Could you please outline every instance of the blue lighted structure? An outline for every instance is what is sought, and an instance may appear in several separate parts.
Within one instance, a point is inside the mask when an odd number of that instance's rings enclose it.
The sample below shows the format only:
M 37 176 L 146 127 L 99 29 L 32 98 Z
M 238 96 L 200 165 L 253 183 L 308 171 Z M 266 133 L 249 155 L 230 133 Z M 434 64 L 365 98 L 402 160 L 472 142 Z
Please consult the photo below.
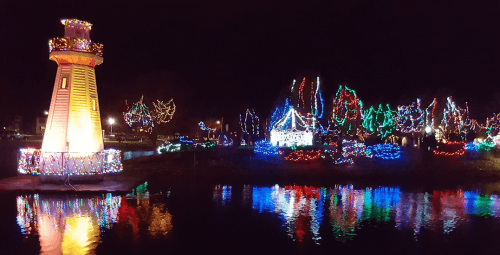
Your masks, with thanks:
M 371 158 L 390 159 L 400 159 L 401 157 L 401 148 L 402 147 L 391 144 L 376 144 L 378 145 L 367 146 L 365 152 L 367 157 Z
M 254 151 L 255 153 L 264 155 L 268 156 L 277 155 L 279 154 L 278 147 L 274 147 L 270 142 L 271 141 L 261 140 L 256 142 L 255 141 Z

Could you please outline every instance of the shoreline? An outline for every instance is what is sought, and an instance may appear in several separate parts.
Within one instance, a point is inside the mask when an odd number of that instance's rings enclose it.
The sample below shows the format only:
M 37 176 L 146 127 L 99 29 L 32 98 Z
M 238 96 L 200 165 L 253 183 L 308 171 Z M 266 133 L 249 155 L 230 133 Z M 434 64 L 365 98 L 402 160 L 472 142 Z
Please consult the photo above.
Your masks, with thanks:
M 396 186 L 427 190 L 438 189 L 454 189 L 462 187 L 468 189 L 490 185 L 488 189 L 495 193 L 500 194 L 500 175 L 500 158 L 491 157 L 488 159 L 468 160 L 464 157 L 433 156 L 429 159 L 423 160 L 418 150 L 413 149 L 405 150 L 405 158 L 398 160 L 380 160 L 363 158 L 356 160 L 355 165 L 334 165 L 331 159 L 321 159 L 308 163 L 293 163 L 284 160 L 282 155 L 270 157 L 256 155 L 250 150 L 231 148 L 217 148 L 213 150 L 201 151 L 189 151 L 140 157 L 123 161 L 124 169 L 122 173 L 109 175 L 104 177 L 105 181 L 98 184 L 82 184 L 81 188 L 87 186 L 82 192 L 127 192 L 136 186 L 147 181 L 159 187 L 186 185 L 215 185 L 219 184 L 236 185 L 292 185 L 325 186 L 353 184 L 363 186 Z M 37 191 L 46 192 L 48 187 L 34 176 L 27 177 L 16 174 L 0 180 L 0 191 L 12 190 L 33 192 Z M 30 184 L 24 184 L 25 189 L 20 187 L 8 188 L 8 183 L 18 181 L 22 179 Z M 51 191 L 75 192 L 70 188 L 65 187 L 61 188 L 55 187 Z

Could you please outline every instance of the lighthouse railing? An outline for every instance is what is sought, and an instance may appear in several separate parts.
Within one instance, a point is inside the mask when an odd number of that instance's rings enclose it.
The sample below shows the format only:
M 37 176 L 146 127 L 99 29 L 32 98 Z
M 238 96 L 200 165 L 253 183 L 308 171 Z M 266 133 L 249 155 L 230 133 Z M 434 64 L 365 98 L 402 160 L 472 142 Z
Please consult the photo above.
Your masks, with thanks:
M 63 176 L 70 175 L 96 175 L 121 172 L 124 169 L 121 161 L 121 151 L 112 149 L 95 152 L 86 153 L 82 152 L 43 152 L 39 149 L 34 149 L 28 148 L 26 149 L 20 149 L 18 156 L 18 171 L 20 174 L 43 175 Z

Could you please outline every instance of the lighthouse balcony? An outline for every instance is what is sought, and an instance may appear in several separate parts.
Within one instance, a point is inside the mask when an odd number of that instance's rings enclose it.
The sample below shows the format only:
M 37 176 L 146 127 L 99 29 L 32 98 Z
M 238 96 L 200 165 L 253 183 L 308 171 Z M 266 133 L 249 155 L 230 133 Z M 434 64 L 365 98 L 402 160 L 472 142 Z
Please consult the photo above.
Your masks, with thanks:
M 103 44 L 93 42 L 89 40 L 72 37 L 65 37 L 61 38 L 57 37 L 49 40 L 49 53 L 52 53 L 54 51 L 75 51 L 79 52 L 90 53 L 102 57 L 103 55 Z

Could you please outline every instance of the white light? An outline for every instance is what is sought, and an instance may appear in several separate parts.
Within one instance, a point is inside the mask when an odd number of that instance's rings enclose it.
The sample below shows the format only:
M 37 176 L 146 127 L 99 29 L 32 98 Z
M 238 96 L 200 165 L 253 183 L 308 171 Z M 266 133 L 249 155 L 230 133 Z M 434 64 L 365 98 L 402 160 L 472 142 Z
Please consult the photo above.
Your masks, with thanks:
M 425 132 L 428 134 L 430 134 L 432 132 L 432 128 L 430 126 L 426 126 L 425 128 Z
M 273 129 L 271 132 L 271 144 L 274 146 L 280 147 L 303 146 L 309 146 L 313 145 L 313 132 L 309 131 L 287 130 L 282 131 Z
M 220 121 L 218 120 L 217 119 L 216 124 L 220 124 Z
M 50 113 L 48 111 L 44 111 L 44 115 L 48 115 Z
M 108 121 L 109 124 L 112 125 L 116 122 L 115 121 L 114 118 L 109 118 Z

